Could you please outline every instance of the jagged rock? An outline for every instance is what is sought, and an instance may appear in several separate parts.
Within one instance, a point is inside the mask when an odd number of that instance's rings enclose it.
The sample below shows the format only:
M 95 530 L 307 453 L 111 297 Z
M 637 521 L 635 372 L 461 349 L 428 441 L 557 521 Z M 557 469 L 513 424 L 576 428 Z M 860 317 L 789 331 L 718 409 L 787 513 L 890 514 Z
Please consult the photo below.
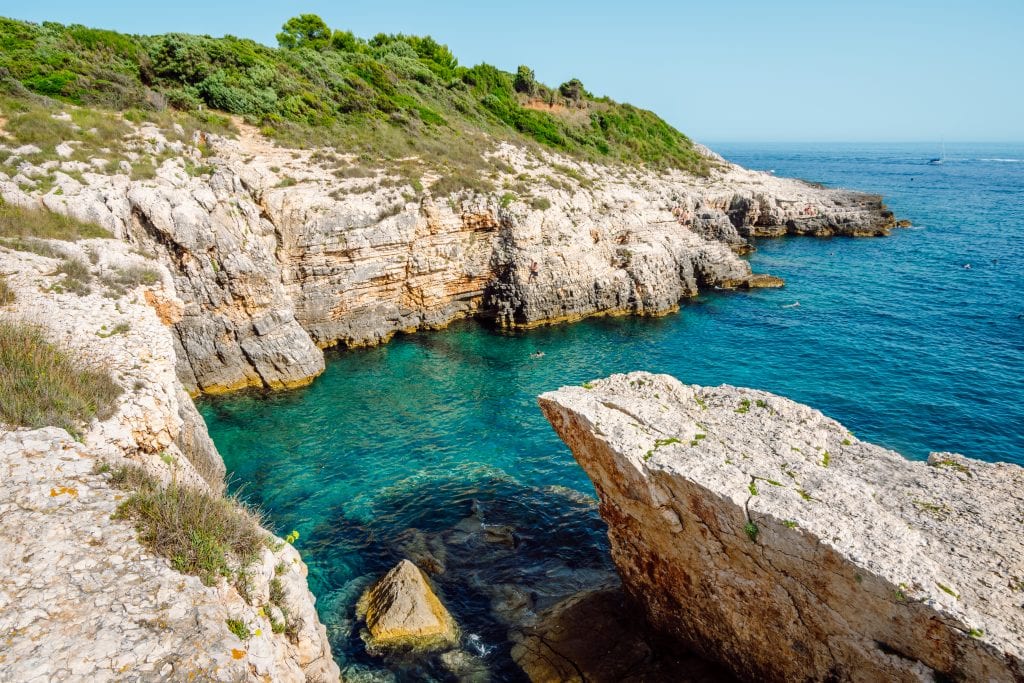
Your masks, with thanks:
M 357 610 L 366 623 L 364 638 L 370 650 L 399 649 L 437 649 L 450 647 L 458 642 L 458 629 L 453 619 L 434 592 L 426 575 L 410 561 L 402 560 L 361 597 Z
M 608 524 L 613 557 L 627 591 L 643 605 L 651 623 L 704 655 L 718 659 L 740 677 L 757 680 L 954 680 L 1017 681 L 1024 679 L 1024 537 L 1024 470 L 1012 464 L 991 464 L 950 454 L 934 454 L 928 463 L 908 461 L 891 451 L 857 440 L 842 425 L 805 406 L 764 392 L 730 387 L 704 388 L 684 385 L 669 376 L 633 373 L 541 395 L 541 409 L 591 478 L 600 497 L 600 513 Z
M 647 625 L 642 612 L 618 587 L 587 591 L 560 602 L 540 615 L 535 626 L 511 631 L 512 657 L 534 683 L 562 682 L 569 683 L 725 683 L 733 679 L 722 668 L 699 658 L 665 639 Z

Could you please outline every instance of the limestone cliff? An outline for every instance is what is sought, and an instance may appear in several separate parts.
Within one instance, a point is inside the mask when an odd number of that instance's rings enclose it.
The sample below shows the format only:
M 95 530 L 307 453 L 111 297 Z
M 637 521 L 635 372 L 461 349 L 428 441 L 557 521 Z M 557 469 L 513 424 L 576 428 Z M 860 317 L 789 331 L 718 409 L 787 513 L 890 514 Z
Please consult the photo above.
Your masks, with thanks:
M 130 464 L 159 480 L 219 495 L 223 490 L 224 465 L 197 410 L 175 375 L 176 347 L 166 319 L 182 309 L 170 273 L 115 239 L 97 239 L 74 243 L 48 242 L 52 257 L 0 247 L 0 271 L 16 298 L 0 308 L 3 318 L 41 326 L 49 339 L 69 350 L 84 363 L 107 369 L 123 391 L 113 417 L 92 424 L 76 442 L 62 429 L 13 430 L 0 424 L 0 589 L 0 679 L 16 681 L 77 680 L 338 681 L 339 673 L 306 583 L 306 568 L 295 549 L 266 531 L 266 546 L 253 564 L 243 569 L 247 591 L 223 580 L 211 587 L 174 569 L 171 562 L 146 548 L 129 521 L 111 518 L 129 492 L 113 487 L 109 471 Z M 67 278 L 56 271 L 61 258 L 72 258 L 90 272 L 93 291 L 83 297 L 63 289 Z M 111 276 L 130 268 L 147 268 L 152 284 L 122 288 Z M 271 623 L 275 610 L 289 612 L 288 627 L 283 633 Z M 247 639 L 229 629 L 228 620 L 245 625 Z
M 396 332 L 442 326 L 456 318 L 477 314 L 506 327 L 525 327 L 601 314 L 663 314 L 703 289 L 782 285 L 777 278 L 754 275 L 739 255 L 750 249 L 750 237 L 782 234 L 883 235 L 895 223 L 878 196 L 819 187 L 746 170 L 719 160 L 709 177 L 593 164 L 497 142 L 488 154 L 500 171 L 487 181 L 502 189 L 482 194 L 465 191 L 433 197 L 429 169 L 418 181 L 397 164 L 368 167 L 364 159 L 322 151 L 278 148 L 241 122 L 238 139 L 199 134 L 189 143 L 151 124 L 134 125 L 134 155 L 163 160 L 155 178 L 129 180 L 130 167 L 108 175 L 102 161 L 53 160 L 34 167 L 13 152 L 0 172 L 0 197 L 11 203 L 38 205 L 101 224 L 117 237 L 157 257 L 168 267 L 182 305 L 166 315 L 173 327 L 179 377 L 190 392 L 221 392 L 246 386 L 293 387 L 307 382 L 324 368 L 321 348 L 337 344 L 355 346 L 383 342 Z
M 1024 546 L 1019 530 L 1024 520 L 1024 470 L 1014 465 L 987 463 L 948 453 L 933 453 L 928 462 L 907 461 L 896 453 L 858 440 L 838 423 L 807 407 L 761 391 L 728 387 L 706 388 L 684 385 L 669 376 L 633 373 L 541 395 L 541 409 L 594 482 L 609 531 L 613 556 L 625 586 L 657 627 L 750 680 L 887 681 L 949 680 L 1024 681 Z

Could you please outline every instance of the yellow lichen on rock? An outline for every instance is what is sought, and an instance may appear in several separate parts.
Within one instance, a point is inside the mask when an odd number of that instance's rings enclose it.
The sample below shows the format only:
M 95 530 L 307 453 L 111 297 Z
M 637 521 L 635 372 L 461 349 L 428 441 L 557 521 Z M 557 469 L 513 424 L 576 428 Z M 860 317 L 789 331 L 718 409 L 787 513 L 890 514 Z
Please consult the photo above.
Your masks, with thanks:
M 362 596 L 356 609 L 367 625 L 362 636 L 370 649 L 438 649 L 452 646 L 458 642 L 458 628 L 450 614 L 435 594 L 426 575 L 414 564 L 407 560 L 402 560 Z

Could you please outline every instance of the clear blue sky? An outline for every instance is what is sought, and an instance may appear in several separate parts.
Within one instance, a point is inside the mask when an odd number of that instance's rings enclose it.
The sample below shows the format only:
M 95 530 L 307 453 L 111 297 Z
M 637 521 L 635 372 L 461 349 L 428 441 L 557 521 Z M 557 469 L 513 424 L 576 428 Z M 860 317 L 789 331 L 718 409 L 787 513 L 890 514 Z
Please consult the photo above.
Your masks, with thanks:
M 381 31 L 429 34 L 450 46 L 463 65 L 485 61 L 512 71 L 520 62 L 532 66 L 541 80 L 553 85 L 578 76 L 591 91 L 654 110 L 696 140 L 712 141 L 1024 141 L 1024 0 L 922 1 L 707 0 L 703 2 L 517 0 L 513 3 L 424 0 L 290 2 L 254 0 L 152 2 L 0 1 L 0 16 L 77 23 L 135 33 L 187 32 L 248 37 L 270 44 L 284 19 L 303 12 L 319 13 L 333 28 L 345 28 L 365 37 Z

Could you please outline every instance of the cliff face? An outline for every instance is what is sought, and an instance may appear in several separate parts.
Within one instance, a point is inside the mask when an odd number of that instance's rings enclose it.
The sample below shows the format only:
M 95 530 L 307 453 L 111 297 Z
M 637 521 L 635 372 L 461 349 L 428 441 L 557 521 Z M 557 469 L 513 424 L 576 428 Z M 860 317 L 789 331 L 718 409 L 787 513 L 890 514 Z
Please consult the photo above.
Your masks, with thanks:
M 242 124 L 240 138 L 197 137 L 192 145 L 168 139 L 154 126 L 144 124 L 136 129 L 137 150 L 165 159 L 155 179 L 130 181 L 126 175 L 105 176 L 83 161 L 51 161 L 37 167 L 9 159 L 19 172 L 12 177 L 0 173 L 0 197 L 25 206 L 41 201 L 51 209 L 100 223 L 116 236 L 156 255 L 170 269 L 181 308 L 164 311 L 175 332 L 179 377 L 190 392 L 221 392 L 246 386 L 293 387 L 309 381 L 324 368 L 320 346 L 377 344 L 399 331 L 443 326 L 459 316 L 480 315 L 507 327 L 525 327 L 601 314 L 663 314 L 702 289 L 782 285 L 777 278 L 755 275 L 738 255 L 749 250 L 749 237 L 780 234 L 885 235 L 894 221 L 877 196 L 821 188 L 721 163 L 709 178 L 588 164 L 502 143 L 490 153 L 503 170 L 487 180 L 501 189 L 491 193 L 431 196 L 429 171 L 422 174 L 426 191 L 399 166 L 370 170 L 354 157 L 276 147 Z M 32 178 L 46 172 L 57 180 L 41 198 Z
M 114 487 L 108 470 L 128 465 L 140 468 L 155 479 L 218 496 L 223 490 L 224 465 L 208 435 L 203 420 L 175 375 L 176 353 L 172 331 L 162 320 L 185 307 L 175 294 L 170 273 L 115 240 L 91 240 L 75 243 L 49 242 L 51 249 L 84 263 L 93 279 L 93 292 L 85 296 L 62 292 L 55 258 L 0 248 L 0 271 L 15 294 L 15 302 L 0 307 L 3 318 L 42 326 L 48 339 L 67 348 L 84 364 L 108 369 L 123 392 L 113 416 L 92 425 L 76 442 L 63 429 L 12 430 L 0 424 L 0 585 L 0 631 L 4 644 L 0 662 L 4 680 L 120 680 L 127 676 L 146 680 L 291 681 L 337 681 L 339 674 L 306 583 L 306 568 L 295 549 L 266 531 L 266 544 L 253 564 L 245 568 L 247 595 L 225 580 L 212 587 L 174 569 L 171 562 L 143 546 L 131 521 L 112 517 L 129 492 Z M 155 275 L 153 284 L 120 291 L 103 281 L 124 268 L 149 268 Z M 289 614 L 289 633 L 274 633 L 272 589 Z M 228 629 L 228 620 L 243 622 L 251 635 L 244 640 Z
M 656 627 L 731 668 L 738 676 L 755 680 L 961 680 L 1016 681 L 1024 679 L 1024 547 L 1019 531 L 1024 518 L 1024 470 L 1014 465 L 986 463 L 947 453 L 933 453 L 928 463 L 908 461 L 891 451 L 858 440 L 838 423 L 809 408 L 764 392 L 730 387 L 704 388 L 684 385 L 669 376 L 634 373 L 541 395 L 541 409 L 594 482 L 611 541 L 613 557 L 625 586 Z

